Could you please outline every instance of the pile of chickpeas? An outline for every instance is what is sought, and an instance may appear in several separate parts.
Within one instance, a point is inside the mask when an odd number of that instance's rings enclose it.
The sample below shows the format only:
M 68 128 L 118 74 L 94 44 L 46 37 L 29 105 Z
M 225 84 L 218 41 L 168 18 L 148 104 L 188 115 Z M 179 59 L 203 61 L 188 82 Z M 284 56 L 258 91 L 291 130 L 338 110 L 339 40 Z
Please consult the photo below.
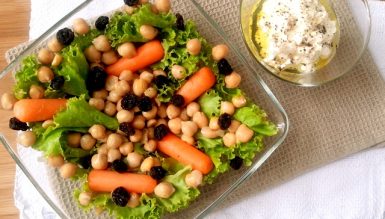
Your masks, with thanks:
M 152 83 L 154 78 L 160 75 L 167 76 L 167 73 L 159 69 L 146 69 L 139 72 L 123 71 L 119 77 L 111 75 L 107 77 L 104 89 L 93 92 L 88 104 L 110 116 L 115 117 L 119 123 L 129 123 L 135 130 L 134 135 L 128 136 L 120 130 L 113 132 L 100 124 L 96 124 L 89 128 L 88 133 L 67 133 L 67 139 L 68 147 L 81 148 L 88 151 L 96 148 L 96 152 L 91 159 L 91 165 L 93 169 L 102 170 L 109 168 L 109 163 L 122 159 L 127 163 L 129 171 L 147 173 L 155 166 L 161 166 L 161 159 L 151 155 L 145 156 L 135 151 L 135 144 L 140 143 L 148 154 L 157 151 L 157 141 L 154 136 L 154 127 L 163 124 L 167 126 L 171 132 L 178 136 L 184 141 L 192 145 L 197 144 L 194 137 L 199 131 L 205 138 L 215 138 L 222 137 L 225 147 L 233 147 L 237 142 L 249 142 L 255 133 L 245 125 L 236 120 L 232 120 L 230 127 L 226 130 L 222 130 L 218 123 L 218 117 L 209 118 L 200 110 L 200 106 L 197 102 L 193 102 L 183 107 L 178 107 L 170 103 L 161 103 L 157 98 L 157 90 Z M 127 42 L 120 45 L 115 51 L 105 35 L 101 35 L 92 40 L 92 44 L 84 50 L 85 56 L 91 67 L 97 66 L 102 67 L 113 64 L 121 57 L 131 58 L 136 55 L 136 49 L 133 43 Z M 63 47 L 57 39 L 53 38 L 46 47 L 40 50 L 37 57 L 42 66 L 37 70 L 37 76 L 40 82 L 48 83 L 55 77 L 51 67 L 59 66 L 63 58 L 59 53 Z M 123 97 L 130 92 L 138 97 L 148 96 L 152 101 L 152 109 L 142 113 L 138 107 L 128 110 L 123 109 L 121 105 Z M 60 175 L 64 178 L 69 178 L 75 175 L 78 165 L 67 161 L 60 155 L 48 157 L 48 163 L 53 167 L 59 168 Z M 220 113 L 233 115 L 236 109 L 245 106 L 247 100 L 243 95 L 235 97 L 230 101 L 221 101 Z M 175 191 L 173 185 L 167 182 L 159 182 L 154 191 L 155 195 L 162 198 L 169 198 Z M 203 175 L 199 170 L 194 170 L 185 177 L 186 185 L 193 188 L 197 187 L 202 183 Z M 78 18 L 73 23 L 73 30 L 78 36 L 90 32 L 90 25 L 83 19 Z M 226 45 L 221 44 L 212 48 L 212 57 L 216 62 L 228 56 L 229 50 Z M 26 131 L 18 136 L 18 143 L 27 146 L 32 146 L 36 140 L 35 134 L 31 131 Z M 238 87 L 241 81 L 241 76 L 235 71 L 225 77 L 225 87 L 234 88 Z M 153 6 L 154 13 L 161 13 L 170 11 L 170 0 L 156 0 Z M 140 32 L 144 38 L 150 40 L 156 37 L 158 33 L 157 29 L 149 25 L 140 26 Z M 201 42 L 197 39 L 191 39 L 187 42 L 186 49 L 192 55 L 198 55 L 201 51 Z M 1 104 L 4 109 L 11 110 L 17 99 L 10 93 L 5 93 L 1 98 Z M 33 84 L 29 91 L 29 97 L 33 99 L 44 98 L 44 88 Z M 170 68 L 172 76 L 177 80 L 184 79 L 186 70 L 183 66 L 175 65 Z M 88 205 L 92 198 L 92 192 L 82 192 L 79 197 L 80 205 Z M 139 205 L 140 194 L 132 193 L 128 203 L 128 207 L 135 207 Z M 42 127 L 47 128 L 55 124 L 51 119 L 43 122 Z M 133 7 L 126 5 L 124 9 L 128 13 L 132 13 Z

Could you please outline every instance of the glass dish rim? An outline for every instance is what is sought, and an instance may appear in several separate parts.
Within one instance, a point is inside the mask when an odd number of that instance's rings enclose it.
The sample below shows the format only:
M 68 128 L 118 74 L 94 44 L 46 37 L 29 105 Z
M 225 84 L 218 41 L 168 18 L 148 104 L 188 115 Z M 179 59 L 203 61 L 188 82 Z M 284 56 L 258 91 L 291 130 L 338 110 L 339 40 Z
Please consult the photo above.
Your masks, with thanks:
M 288 115 L 281 104 L 253 66 L 247 62 L 245 56 L 241 54 L 237 48 L 229 39 L 226 33 L 222 29 L 207 13 L 196 0 L 189 0 L 190 2 L 195 8 L 205 19 L 210 25 L 220 36 L 224 41 L 235 53 L 236 58 L 240 60 L 242 64 L 251 71 L 254 79 L 265 92 L 276 109 L 282 117 L 284 124 L 281 136 L 273 142 L 271 148 L 262 152 L 261 157 L 250 166 L 247 171 L 227 188 L 219 197 L 196 216 L 196 218 L 202 218 L 207 215 L 227 197 L 232 192 L 242 184 L 246 180 L 259 169 L 262 165 L 284 141 L 288 133 L 290 124 L 289 123 Z M 33 41 L 10 63 L 0 72 L 0 80 L 5 76 L 10 73 L 13 68 L 27 55 L 31 53 L 36 46 L 43 42 L 45 38 L 53 34 L 55 30 L 69 20 L 74 15 L 95 0 L 84 0 L 41 35 L 37 39 Z M 0 132 L 0 141 L 6 150 L 16 163 L 28 179 L 33 185 L 43 198 L 61 218 L 69 218 L 51 199 L 27 169 L 6 139 L 4 135 Z
M 269 69 L 265 64 L 257 59 L 253 54 L 249 45 L 246 41 L 246 38 L 245 33 L 242 27 L 242 23 L 241 21 L 240 26 L 242 33 L 242 38 L 248 50 L 252 57 L 265 71 L 277 78 L 283 81 L 299 87 L 311 88 L 312 87 L 318 87 L 328 83 L 336 80 L 340 78 L 346 74 L 354 68 L 362 57 L 367 49 L 371 37 L 372 23 L 372 17 L 370 9 L 368 0 L 361 0 L 364 4 L 365 8 L 367 12 L 367 18 L 369 22 L 367 35 L 365 38 L 363 46 L 362 46 L 359 54 L 351 66 L 344 71 L 339 76 L 329 80 L 323 81 L 319 83 L 315 84 L 302 84 L 291 81 L 284 78 L 279 77 L 278 75 L 272 72 Z M 244 0 L 241 0 L 239 7 L 239 12 L 241 16 L 242 8 L 242 7 Z

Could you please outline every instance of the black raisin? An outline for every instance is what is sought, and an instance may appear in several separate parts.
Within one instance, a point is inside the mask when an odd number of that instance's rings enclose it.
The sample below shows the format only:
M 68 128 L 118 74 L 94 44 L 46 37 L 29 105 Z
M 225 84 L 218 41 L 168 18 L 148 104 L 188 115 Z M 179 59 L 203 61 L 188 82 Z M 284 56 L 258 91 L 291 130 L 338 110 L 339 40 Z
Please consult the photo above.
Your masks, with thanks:
M 87 168 L 91 167 L 91 161 L 92 155 L 88 155 L 88 156 L 83 157 L 79 159 L 79 163 L 83 169 L 89 169 Z
M 66 79 L 62 76 L 56 76 L 51 80 L 50 85 L 50 87 L 54 90 L 60 90 L 64 84 L 65 80 Z
M 152 103 L 150 98 L 146 96 L 142 96 L 144 97 L 140 98 L 138 106 L 139 106 L 139 109 L 143 112 L 147 112 L 151 110 L 152 108 Z
M 119 130 L 126 134 L 127 136 L 131 136 L 135 134 L 135 129 L 129 124 L 131 123 L 125 122 L 121 123 L 120 122 L 119 129 Z
M 15 117 L 14 117 L 9 120 L 9 127 L 14 130 L 20 130 L 25 131 L 29 129 L 29 125 L 28 127 L 27 123 L 23 122 L 19 120 Z
M 177 19 L 176 21 L 176 25 L 177 29 L 181 30 L 185 30 L 185 26 L 183 16 L 180 14 L 178 13 L 175 15 Z
M 231 66 L 226 59 L 223 59 L 219 60 L 217 64 L 218 66 L 219 73 L 225 75 L 225 76 L 230 74 L 234 71 L 233 70 Z
M 149 173 L 152 178 L 156 180 L 160 180 L 162 179 L 166 176 L 167 172 L 163 167 L 159 166 L 155 166 L 151 168 Z
M 170 81 L 167 76 L 162 75 L 158 75 L 153 81 L 153 82 L 156 86 L 158 88 L 162 88 L 163 86 L 167 86 L 170 82 Z
M 230 161 L 230 166 L 235 170 L 237 170 L 241 168 L 243 164 L 243 159 L 237 156 L 235 158 Z
M 122 99 L 121 103 L 121 107 L 126 110 L 130 110 L 137 106 L 138 104 L 138 97 L 133 94 L 129 94 L 125 95 Z
M 178 107 L 182 107 L 184 105 L 185 101 L 183 96 L 178 94 L 175 94 L 171 99 L 171 103 L 174 105 Z
M 74 33 L 71 29 L 67 28 L 62 28 L 64 29 L 59 30 L 56 35 L 58 41 L 64 45 L 68 46 L 69 45 L 71 44 L 74 39 Z
M 161 125 L 156 126 L 154 130 L 154 136 L 156 140 L 161 140 L 167 135 L 169 131 L 167 126 L 163 124 L 159 124 Z
M 124 0 L 124 3 L 129 6 L 134 6 L 138 4 L 139 0 Z
M 95 26 L 98 30 L 102 31 L 105 30 L 105 29 L 109 22 L 109 18 L 106 16 L 101 16 L 96 20 L 95 25 Z
M 111 193 L 112 201 L 117 205 L 121 207 L 125 207 L 127 205 L 128 201 L 130 198 L 130 194 L 126 189 L 122 187 L 118 187 Z
M 220 127 L 220 128 L 224 130 L 229 128 L 230 127 L 232 118 L 230 114 L 225 113 L 221 115 L 220 116 L 218 119 L 218 123 Z
M 92 92 L 93 91 L 97 91 L 103 89 L 105 86 L 106 80 L 108 75 L 107 74 L 102 67 L 96 66 L 92 68 L 91 68 L 87 76 L 86 84 L 88 91 Z
M 122 159 L 117 159 L 119 160 L 114 160 L 112 163 L 112 168 L 116 171 L 120 173 L 125 172 L 128 170 L 128 166 L 127 165 Z

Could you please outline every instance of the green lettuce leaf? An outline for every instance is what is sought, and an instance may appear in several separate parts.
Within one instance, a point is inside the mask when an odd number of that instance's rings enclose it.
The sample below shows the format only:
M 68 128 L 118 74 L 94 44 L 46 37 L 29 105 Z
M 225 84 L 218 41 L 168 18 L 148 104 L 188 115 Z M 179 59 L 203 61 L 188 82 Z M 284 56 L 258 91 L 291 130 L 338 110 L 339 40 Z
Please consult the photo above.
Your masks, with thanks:
M 225 147 L 221 138 L 211 139 L 203 137 L 200 133 L 197 137 L 198 139 L 198 148 L 201 149 L 210 157 L 214 164 L 215 168 L 208 174 L 204 177 L 204 181 L 211 184 L 219 174 L 226 172 L 230 169 L 230 165 L 229 165 L 231 158 L 232 160 L 235 156 L 235 149 L 233 148 Z
M 113 130 L 117 130 L 119 125 L 117 119 L 109 116 L 89 105 L 83 96 L 79 98 L 72 98 L 68 100 L 66 109 L 60 112 L 55 115 L 54 120 L 55 124 L 59 127 L 71 127 L 84 128 L 88 128 L 95 124 L 101 124 L 109 129 Z
M 134 11 L 132 15 L 126 13 L 120 12 L 115 13 L 111 18 L 106 30 L 106 36 L 110 39 L 112 47 L 115 47 L 125 42 L 144 42 L 149 41 L 141 36 L 139 29 L 141 25 L 145 24 L 153 26 L 162 29 L 171 26 L 175 24 L 176 18 L 171 12 L 166 14 L 156 14 L 152 12 L 150 4 L 144 4 Z
M 186 175 L 187 174 L 191 172 L 191 167 L 187 166 L 186 167 L 180 170 L 176 173 L 172 175 L 169 175 L 164 178 L 164 181 L 166 181 L 170 183 L 174 186 L 175 190 L 174 194 L 169 198 L 165 199 L 160 198 L 156 198 L 159 203 L 166 211 L 171 212 L 175 212 L 181 209 L 188 207 L 189 203 L 193 200 L 197 198 L 199 196 L 200 192 L 199 190 L 195 188 L 188 188 L 184 180 L 184 179 Z
M 76 36 L 71 44 L 71 48 L 73 46 L 74 46 L 78 47 L 82 51 L 88 47 L 92 44 L 93 39 L 102 34 L 102 32 L 96 29 L 91 29 L 89 32 L 83 35 L 80 35 Z M 66 47 L 62 50 L 66 52 L 70 47 Z
M 235 150 L 235 154 L 243 159 L 243 164 L 246 166 L 250 166 L 252 163 L 254 158 L 257 153 L 262 151 L 263 147 L 263 136 L 261 135 L 255 134 L 252 140 L 246 143 L 240 143 L 236 145 Z
M 85 81 L 88 73 L 88 64 L 86 59 L 82 51 L 79 46 L 73 45 L 75 46 L 70 45 L 68 49 L 62 52 L 63 60 L 60 66 L 55 70 L 56 74 L 63 76 L 65 78 L 65 82 L 62 88 L 63 91 L 68 94 L 78 96 L 83 95 L 83 94 L 88 96 L 88 92 Z
M 17 72 L 16 71 L 15 77 L 16 83 L 13 89 L 14 94 L 17 99 L 21 99 L 26 98 L 28 97 L 28 93 L 31 85 L 43 85 L 39 81 L 37 77 L 37 71 L 40 66 L 35 56 L 28 56 L 23 60 L 22 65 L 22 69 Z
M 203 112 L 210 118 L 213 116 L 219 116 L 220 114 L 220 107 L 222 99 L 216 91 L 212 89 L 199 98 L 199 102 L 202 112 Z

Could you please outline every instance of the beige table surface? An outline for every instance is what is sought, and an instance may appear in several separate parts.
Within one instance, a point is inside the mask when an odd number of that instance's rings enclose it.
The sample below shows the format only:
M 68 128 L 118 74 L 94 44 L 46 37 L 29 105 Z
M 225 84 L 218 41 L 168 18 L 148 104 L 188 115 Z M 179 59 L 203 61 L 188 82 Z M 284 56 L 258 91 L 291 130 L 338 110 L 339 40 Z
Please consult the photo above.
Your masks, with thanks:
M 0 69 L 3 69 L 7 65 L 4 57 L 5 52 L 9 49 L 24 41 L 28 40 L 28 32 L 30 13 L 30 0 L 1 0 L 0 15 L 0 52 L 1 56 L 0 61 Z M 0 145 L 0 219 L 18 218 L 18 211 L 14 204 L 13 193 L 15 169 L 15 164 L 2 145 Z M 10 112 L 6 111 L 0 109 L 0 129 L 3 130 L 8 126 L 8 121 L 11 115 Z M 10 87 L 0 85 L 0 94 L 4 93 Z

